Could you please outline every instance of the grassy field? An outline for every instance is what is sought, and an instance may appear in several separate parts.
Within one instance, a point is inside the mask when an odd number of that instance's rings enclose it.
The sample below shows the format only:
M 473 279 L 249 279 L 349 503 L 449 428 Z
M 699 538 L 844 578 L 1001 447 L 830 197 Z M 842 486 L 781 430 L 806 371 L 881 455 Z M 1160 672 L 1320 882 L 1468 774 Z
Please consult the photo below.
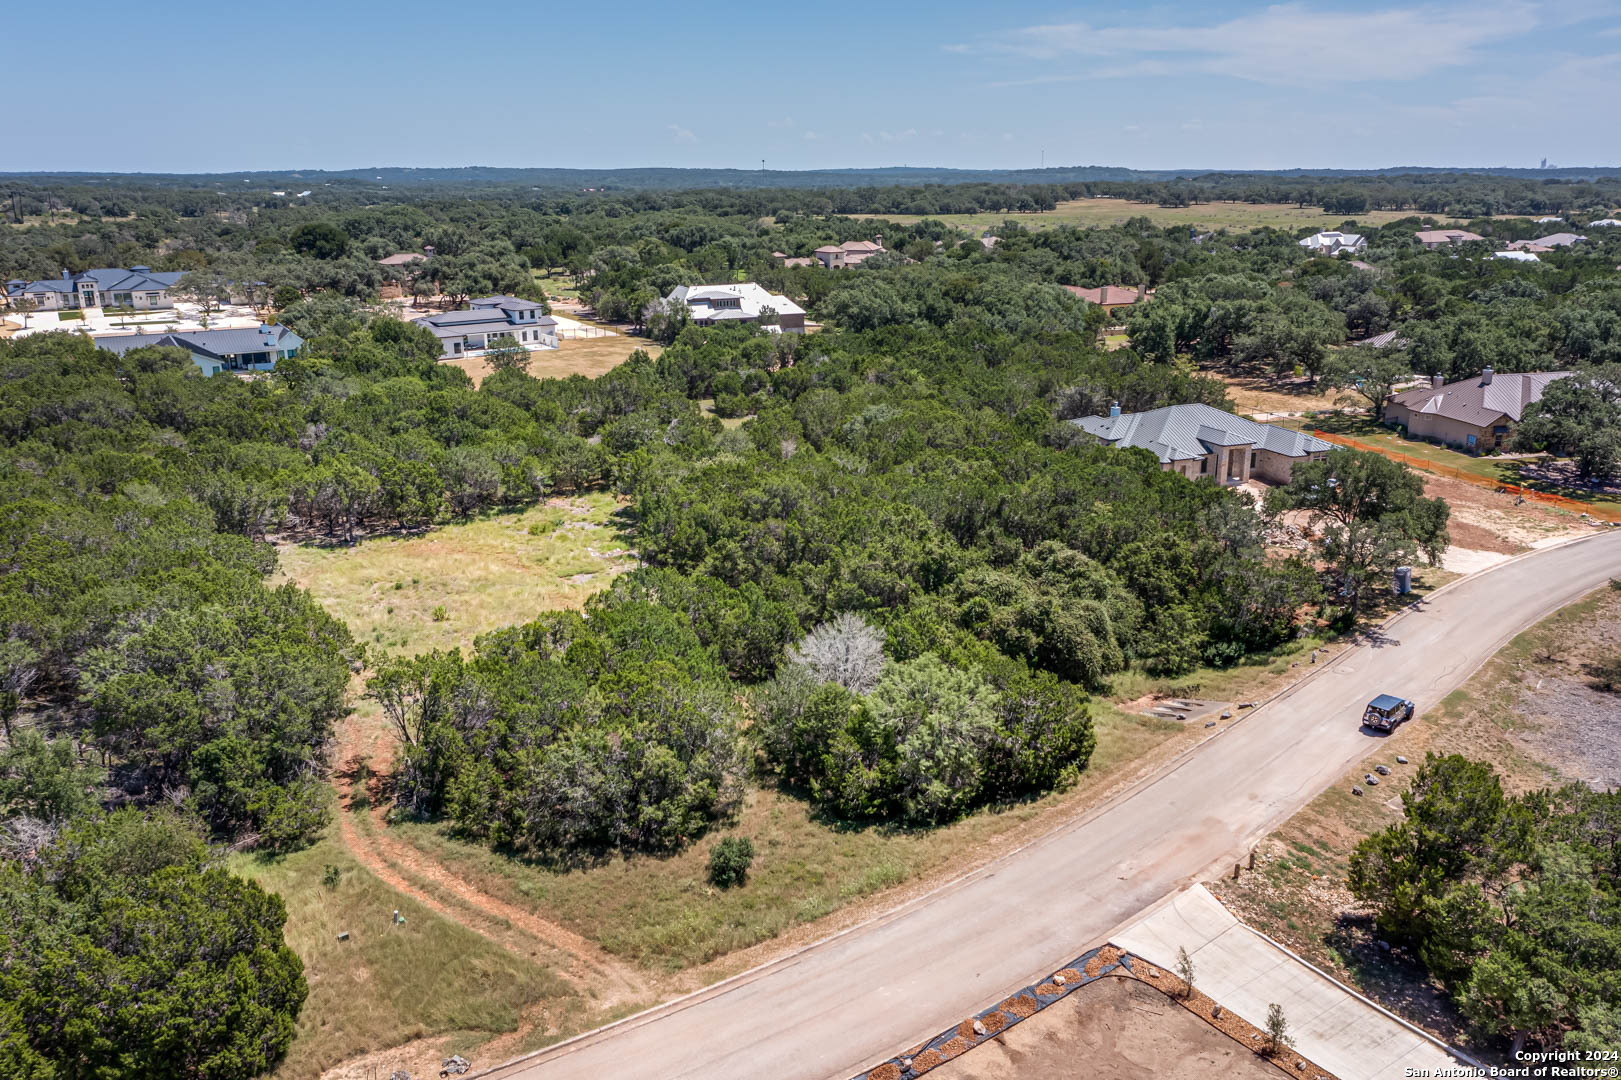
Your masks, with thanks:
M 610 337 L 567 339 L 561 341 L 557 350 L 531 351 L 528 373 L 537 378 L 564 378 L 574 375 L 594 378 L 621 364 L 636 350 L 643 350 L 656 359 L 663 347 L 644 338 L 616 334 Z M 460 368 L 473 379 L 476 387 L 491 371 L 485 357 L 465 357 L 441 362 Z
M 299 853 L 272 859 L 240 854 L 230 857 L 229 869 L 282 896 L 288 908 L 286 939 L 304 963 L 309 992 L 289 1054 L 273 1075 L 279 1080 L 313 1080 L 338 1061 L 432 1036 L 448 1036 L 444 1053 L 466 1052 L 494 1035 L 517 1030 L 523 1006 L 540 999 L 566 1004 L 573 994 L 553 971 L 498 949 L 473 932 L 441 918 L 383 884 L 356 863 L 342 845 L 329 838 Z M 322 882 L 329 866 L 337 869 L 338 883 L 331 888 Z M 406 918 L 402 926 L 391 922 L 396 909 Z M 349 941 L 338 941 L 339 932 L 349 932 Z
M 545 269 L 531 270 L 532 277 L 545 291 L 549 298 L 577 300 L 579 294 L 573 276 L 564 272 L 553 273 Z
M 1182 225 L 1201 228 L 1246 230 L 1269 226 L 1289 230 L 1307 226 L 1330 230 L 1347 220 L 1343 215 L 1329 215 L 1314 207 L 1299 208 L 1292 204 L 1204 203 L 1188 207 L 1166 207 L 1114 198 L 1086 198 L 1060 202 L 1054 211 L 1027 213 L 990 213 L 923 215 L 888 214 L 849 215 L 858 218 L 887 220 L 902 225 L 916 224 L 926 218 L 977 231 L 1013 220 L 1028 228 L 1041 229 L 1063 225 L 1086 226 L 1110 226 L 1134 217 L 1146 217 L 1161 226 Z M 1414 215 L 1410 212 L 1372 211 L 1355 217 L 1357 224 L 1373 227 Z
M 354 547 L 280 544 L 278 577 L 309 589 L 316 599 L 366 643 L 406 654 L 470 643 L 477 634 L 530 619 L 542 611 L 576 608 L 620 571 L 634 565 L 617 513 L 620 508 L 611 495 L 594 493 L 513 512 L 494 513 L 467 523 L 446 526 L 418 536 L 369 538 Z
M 886 889 L 916 880 L 967 856 L 989 854 L 989 841 L 1095 795 L 1127 774 L 1147 756 L 1189 734 L 1180 723 L 1124 714 L 1104 705 L 1098 718 L 1098 746 L 1091 766 L 1075 790 L 978 813 L 945 828 L 916 830 L 875 826 L 850 827 L 821 818 L 805 801 L 768 788 L 751 790 L 737 821 L 684 851 L 667 857 L 613 857 L 591 868 L 563 871 L 526 863 L 453 838 L 443 826 L 427 824 L 394 825 L 396 834 L 486 893 L 534 911 L 597 942 L 608 952 L 648 967 L 674 971 L 698 965 L 783 935 Z M 746 886 L 722 891 L 707 884 L 706 868 L 710 847 L 727 835 L 747 836 L 754 842 L 756 857 Z

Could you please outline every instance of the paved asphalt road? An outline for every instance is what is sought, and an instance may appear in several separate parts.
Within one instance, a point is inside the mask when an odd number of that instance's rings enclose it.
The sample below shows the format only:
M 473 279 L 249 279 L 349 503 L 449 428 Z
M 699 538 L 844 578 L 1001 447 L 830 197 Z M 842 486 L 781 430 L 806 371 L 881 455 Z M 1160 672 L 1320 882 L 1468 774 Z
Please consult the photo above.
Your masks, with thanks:
M 1235 857 L 1378 747 L 1380 738 L 1359 730 L 1360 711 L 1373 693 L 1390 692 L 1413 698 L 1421 710 L 1434 706 L 1515 634 L 1621 572 L 1620 531 L 1524 556 L 1462 581 L 1391 623 L 1384 641 L 1344 651 L 1320 673 L 1230 727 L 1115 801 L 971 875 L 865 925 L 705 991 L 494 1071 L 489 1075 L 524 1080 L 727 1078 L 753 1076 L 806 1080 L 846 1077 L 939 1031 L 1091 947 L 1149 906 Z

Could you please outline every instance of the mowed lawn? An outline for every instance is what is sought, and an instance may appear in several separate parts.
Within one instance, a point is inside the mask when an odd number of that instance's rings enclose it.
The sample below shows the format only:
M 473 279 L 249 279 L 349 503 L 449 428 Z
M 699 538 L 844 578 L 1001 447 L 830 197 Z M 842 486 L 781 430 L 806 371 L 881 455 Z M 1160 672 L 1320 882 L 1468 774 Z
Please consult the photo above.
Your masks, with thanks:
M 545 999 L 559 1016 L 572 1012 L 576 999 L 571 989 L 550 968 L 507 953 L 470 930 L 449 921 L 388 887 L 359 865 L 339 842 L 329 837 L 300 852 L 274 859 L 239 853 L 228 858 L 227 868 L 281 896 L 288 910 L 286 941 L 302 960 L 309 990 L 287 1058 L 271 1074 L 279 1080 L 313 1080 L 337 1063 L 383 1047 L 394 1047 L 431 1035 L 447 1036 L 443 1053 L 468 1052 L 494 1035 L 518 1029 L 521 1011 L 532 1002 Z M 406 919 L 402 925 L 392 922 L 396 909 Z M 325 883 L 331 871 L 337 874 L 335 884 Z
M 1347 220 L 1347 216 L 1323 213 L 1317 206 L 1298 207 L 1293 204 L 1257 204 L 1237 202 L 1202 203 L 1187 207 L 1167 207 L 1115 198 L 1086 198 L 1060 202 L 1054 211 L 1018 213 L 995 212 L 991 213 L 922 215 L 892 214 L 855 214 L 854 218 L 887 220 L 904 226 L 930 219 L 977 231 L 1011 220 L 1034 230 L 1066 225 L 1083 226 L 1111 226 L 1135 217 L 1146 217 L 1161 226 L 1183 225 L 1211 229 L 1223 228 L 1246 230 L 1269 226 L 1287 230 L 1307 226 L 1331 230 Z M 1373 227 L 1416 215 L 1410 211 L 1370 211 L 1353 217 L 1362 226 Z
M 1467 474 L 1497 483 L 1523 486 L 1567 498 L 1586 505 L 1595 514 L 1621 519 L 1621 496 L 1592 492 L 1566 485 L 1544 482 L 1527 472 L 1550 460 L 1547 455 L 1521 456 L 1476 456 L 1441 445 L 1404 438 L 1396 430 L 1364 417 L 1324 415 L 1314 419 L 1302 419 L 1288 423 L 1308 431 L 1318 428 L 1326 432 L 1343 435 L 1361 442 L 1433 464 L 1444 475 L 1451 473 Z
M 593 493 L 555 500 L 520 511 L 493 513 L 466 523 L 446 525 L 420 535 L 373 537 L 354 545 L 279 544 L 278 578 L 303 586 L 359 639 L 402 655 L 472 643 L 477 634 L 530 620 L 543 611 L 579 608 L 591 594 L 605 587 L 614 575 L 636 564 L 621 523 L 622 508 L 611 494 Z

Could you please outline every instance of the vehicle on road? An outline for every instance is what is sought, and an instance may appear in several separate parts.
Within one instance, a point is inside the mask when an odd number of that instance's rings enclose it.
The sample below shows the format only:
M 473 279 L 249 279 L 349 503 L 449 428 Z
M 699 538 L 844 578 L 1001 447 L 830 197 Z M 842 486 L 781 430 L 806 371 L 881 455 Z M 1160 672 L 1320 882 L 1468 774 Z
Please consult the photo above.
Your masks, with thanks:
M 1373 699 L 1366 708 L 1362 720 L 1363 725 L 1377 730 L 1391 731 L 1399 724 L 1411 718 L 1416 707 L 1412 701 L 1388 694 L 1381 694 Z

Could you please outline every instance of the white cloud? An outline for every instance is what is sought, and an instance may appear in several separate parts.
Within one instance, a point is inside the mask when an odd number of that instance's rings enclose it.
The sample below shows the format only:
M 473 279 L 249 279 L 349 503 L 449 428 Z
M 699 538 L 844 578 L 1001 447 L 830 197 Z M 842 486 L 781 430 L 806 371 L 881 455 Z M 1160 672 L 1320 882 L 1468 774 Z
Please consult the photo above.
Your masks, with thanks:
M 694 133 L 690 130 L 676 123 L 671 123 L 666 126 L 672 133 L 674 140 L 681 143 L 694 143 L 698 141 Z
M 1369 82 L 1416 78 L 1440 69 L 1478 63 L 1481 46 L 1516 38 L 1539 25 L 1539 8 L 1527 0 L 1491 0 L 1481 5 L 1435 4 L 1402 8 L 1323 11 L 1298 2 L 1279 4 L 1215 24 L 1174 26 L 1138 24 L 1098 25 L 1074 22 L 1025 27 L 994 37 L 976 50 L 1037 61 L 1091 60 L 1088 70 L 1050 73 L 1021 80 L 1017 85 L 1095 78 L 1204 74 L 1286 85 L 1313 85 L 1337 82 Z

